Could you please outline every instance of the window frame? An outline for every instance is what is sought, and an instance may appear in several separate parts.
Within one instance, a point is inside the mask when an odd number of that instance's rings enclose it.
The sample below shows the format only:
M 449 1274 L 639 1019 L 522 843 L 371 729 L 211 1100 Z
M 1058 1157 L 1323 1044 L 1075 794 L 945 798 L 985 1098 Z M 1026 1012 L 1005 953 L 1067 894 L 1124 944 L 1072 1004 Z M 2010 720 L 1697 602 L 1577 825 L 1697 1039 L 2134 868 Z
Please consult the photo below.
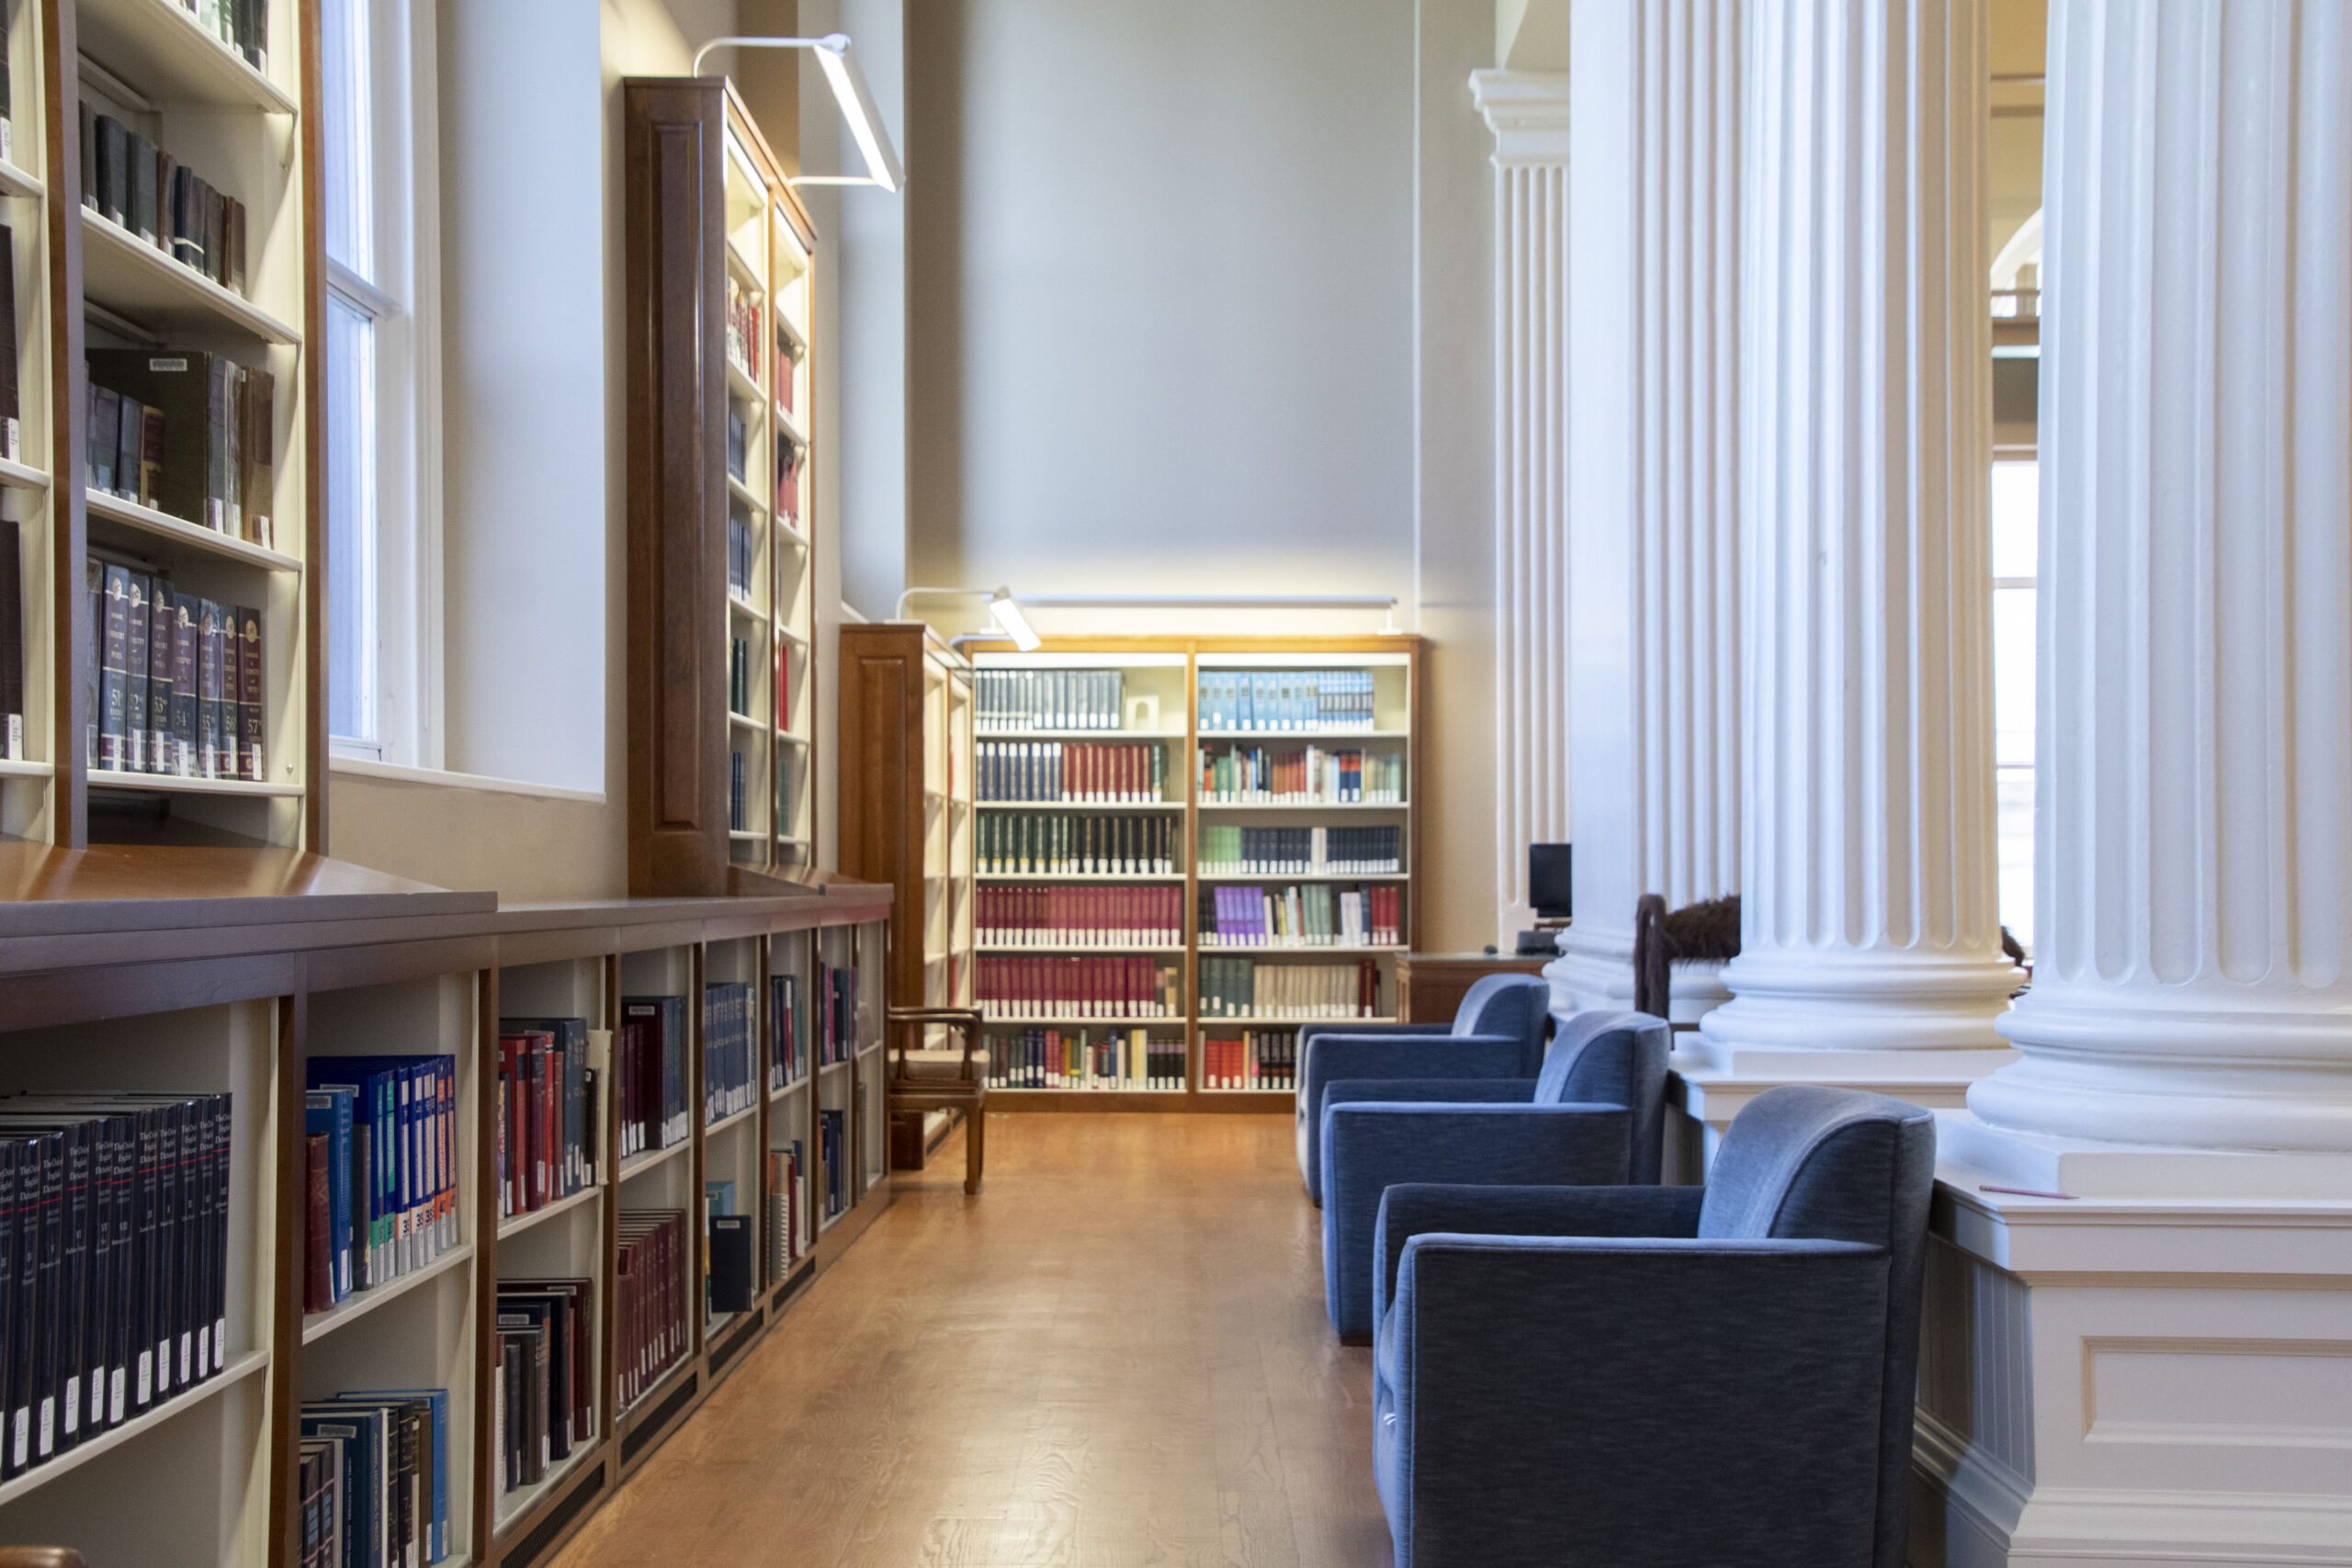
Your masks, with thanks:
M 435 7 L 428 0 L 348 0 L 356 21 L 366 29 L 368 113 L 361 132 L 368 140 L 374 278 L 363 276 L 333 256 L 324 257 L 327 293 L 374 323 L 375 536 L 373 569 L 373 738 L 329 735 L 330 756 L 431 769 L 443 767 L 440 369 L 438 334 L 438 118 L 433 69 L 435 54 Z

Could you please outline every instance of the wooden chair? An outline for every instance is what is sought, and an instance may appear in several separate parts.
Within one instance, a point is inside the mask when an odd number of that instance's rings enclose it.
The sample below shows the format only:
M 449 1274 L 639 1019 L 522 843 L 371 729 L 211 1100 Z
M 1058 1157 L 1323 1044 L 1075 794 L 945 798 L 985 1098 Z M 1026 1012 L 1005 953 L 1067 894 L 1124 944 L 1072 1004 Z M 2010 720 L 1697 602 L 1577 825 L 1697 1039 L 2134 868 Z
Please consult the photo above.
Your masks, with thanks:
M 946 1008 L 890 1008 L 887 1012 L 888 1024 L 896 1034 L 897 1051 L 888 1083 L 890 1113 L 963 1110 L 967 1127 L 967 1195 L 980 1191 L 984 1164 L 986 1076 L 975 1056 L 980 1046 L 981 1015 L 977 1010 Z M 938 1025 L 962 1036 L 961 1059 L 951 1064 L 947 1059 L 951 1053 L 929 1051 L 921 1044 L 928 1030 Z

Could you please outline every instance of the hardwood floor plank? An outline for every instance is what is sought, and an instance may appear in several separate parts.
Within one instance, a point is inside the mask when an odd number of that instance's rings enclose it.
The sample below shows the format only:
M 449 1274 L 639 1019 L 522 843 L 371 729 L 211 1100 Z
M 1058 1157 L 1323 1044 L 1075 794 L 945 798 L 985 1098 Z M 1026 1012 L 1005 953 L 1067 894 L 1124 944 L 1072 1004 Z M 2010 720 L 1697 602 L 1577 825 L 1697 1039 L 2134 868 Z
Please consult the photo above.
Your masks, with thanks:
M 1371 1476 L 1370 1353 L 1337 1346 L 1322 1310 L 1319 1218 L 1298 1187 L 1288 1117 L 1024 1114 L 992 1119 L 987 1190 L 976 1199 L 960 1192 L 961 1150 L 952 1139 L 924 1174 L 899 1178 L 899 1197 L 695 1415 L 546 1568 L 756 1564 L 758 1568 L 1386 1568 L 1392 1555 Z

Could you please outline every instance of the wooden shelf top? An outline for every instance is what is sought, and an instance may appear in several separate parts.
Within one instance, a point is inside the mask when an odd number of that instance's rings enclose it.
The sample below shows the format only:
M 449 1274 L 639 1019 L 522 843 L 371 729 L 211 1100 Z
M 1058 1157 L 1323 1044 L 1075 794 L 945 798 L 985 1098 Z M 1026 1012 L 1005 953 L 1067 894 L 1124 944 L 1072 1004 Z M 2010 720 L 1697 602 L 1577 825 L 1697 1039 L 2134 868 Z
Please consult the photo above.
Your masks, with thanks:
M 26 841 L 0 841 L 0 936 L 270 923 L 298 919 L 355 919 L 418 915 L 447 916 L 487 913 L 497 908 L 494 893 L 454 892 L 296 849 L 96 845 L 77 852 Z
M 300 112 L 296 101 L 199 23 L 193 12 L 167 0 L 77 0 L 77 43 L 82 51 L 161 104 L 194 104 L 292 115 Z
M 301 573 L 304 564 L 293 557 L 213 530 L 99 490 L 85 488 L 85 506 L 97 534 L 130 538 L 130 547 L 148 549 L 159 544 L 198 552 L 269 571 Z
M 253 302 L 172 259 L 150 243 L 87 209 L 83 209 L 85 297 L 152 327 L 236 331 L 267 344 L 300 344 L 300 333 Z

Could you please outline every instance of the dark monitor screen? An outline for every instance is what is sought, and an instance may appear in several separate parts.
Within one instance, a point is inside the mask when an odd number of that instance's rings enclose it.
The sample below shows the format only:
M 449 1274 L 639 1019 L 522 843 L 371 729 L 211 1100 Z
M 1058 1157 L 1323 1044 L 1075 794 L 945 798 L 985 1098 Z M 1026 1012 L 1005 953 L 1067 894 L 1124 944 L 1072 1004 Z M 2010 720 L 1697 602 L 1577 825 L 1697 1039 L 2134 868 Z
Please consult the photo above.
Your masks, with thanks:
M 1571 919 L 1571 843 L 1537 843 L 1529 845 L 1529 885 L 1531 904 L 1539 919 Z

